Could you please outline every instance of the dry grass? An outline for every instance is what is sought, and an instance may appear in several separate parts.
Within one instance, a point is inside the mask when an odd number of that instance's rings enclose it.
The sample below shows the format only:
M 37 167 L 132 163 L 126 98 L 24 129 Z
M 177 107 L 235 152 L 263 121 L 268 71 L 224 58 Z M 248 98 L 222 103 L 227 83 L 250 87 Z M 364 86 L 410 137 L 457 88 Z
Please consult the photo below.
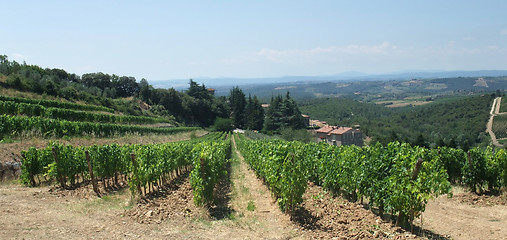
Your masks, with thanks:
M 35 99 L 54 100 L 62 102 L 69 102 L 67 99 L 54 97 L 53 96 L 36 94 L 36 93 L 20 91 L 15 89 L 9 88 L 0 87 L 0 95 L 16 97 L 28 98 Z

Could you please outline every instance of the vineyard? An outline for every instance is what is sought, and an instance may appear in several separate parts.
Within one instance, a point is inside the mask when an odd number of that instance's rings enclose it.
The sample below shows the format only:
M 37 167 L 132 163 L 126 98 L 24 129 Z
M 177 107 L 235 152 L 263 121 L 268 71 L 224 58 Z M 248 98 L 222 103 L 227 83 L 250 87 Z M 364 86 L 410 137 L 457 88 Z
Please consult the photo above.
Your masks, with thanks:
M 385 212 L 398 216 L 396 221 L 399 226 L 406 226 L 424 211 L 426 203 L 431 199 L 443 194 L 449 194 L 451 190 L 450 181 L 465 184 L 472 191 L 483 191 L 483 187 L 487 186 L 489 191 L 497 191 L 507 183 L 507 157 L 504 149 L 494 152 L 490 147 L 485 150 L 474 148 L 468 154 L 459 149 L 443 148 L 432 150 L 394 142 L 385 147 L 378 144 L 374 146 L 360 148 L 353 146 L 336 147 L 325 144 L 305 144 L 297 142 L 288 142 L 277 140 L 262 140 L 258 141 L 242 140 L 238 145 L 245 159 L 269 187 L 278 201 L 282 210 L 290 211 L 301 202 L 302 196 L 309 180 L 331 191 L 343 193 L 353 202 L 367 197 L 370 206 L 376 207 L 381 215 Z
M 89 136 L 106 137 L 131 133 L 146 134 L 150 133 L 159 134 L 168 134 L 199 129 L 196 127 L 183 127 L 161 128 L 146 127 L 131 125 L 125 125 L 105 123 L 75 122 L 64 120 L 60 120 L 37 117 L 28 117 L 18 116 L 0 115 L 0 138 L 9 137 L 14 137 L 19 136 L 25 133 L 31 134 L 32 133 L 39 136 L 46 137 L 82 136 Z
M 6 96 L 0 95 L 0 101 L 6 101 L 18 103 L 23 103 L 40 105 L 46 107 L 69 109 L 85 111 L 100 111 L 113 113 L 114 110 L 106 107 L 93 105 L 87 105 L 72 103 L 51 100 L 33 99 L 16 97 Z
M 84 111 L 79 111 L 70 109 L 50 107 L 45 107 L 39 104 L 25 103 L 18 103 L 11 101 L 0 101 L 0 114 L 13 115 L 36 116 L 55 119 L 71 121 L 94 122 L 120 124 L 141 124 L 164 123 L 169 123 L 174 122 L 168 119 L 139 116 L 116 115 L 96 113 L 92 113 Z
M 296 217 L 309 183 L 317 185 L 333 193 L 342 195 L 350 201 L 365 204 L 375 213 L 381 216 L 387 215 L 399 226 L 410 228 L 414 219 L 421 215 L 429 200 L 451 192 L 451 183 L 462 184 L 472 191 L 499 191 L 506 183 L 507 156 L 505 150 L 482 149 L 474 148 L 468 152 L 446 147 L 431 150 L 395 142 L 385 146 L 379 144 L 366 147 L 344 146 L 338 147 L 325 144 L 291 142 L 280 140 L 250 140 L 242 135 L 236 135 L 238 148 L 245 160 L 269 189 L 282 211 Z M 28 185 L 36 186 L 46 182 L 57 181 L 62 189 L 73 189 L 81 184 L 91 183 L 97 195 L 108 193 L 98 191 L 97 182 L 102 182 L 104 191 L 128 185 L 132 197 L 139 196 L 143 198 L 157 192 L 174 179 L 186 172 L 190 172 L 189 179 L 193 195 L 193 203 L 198 206 L 210 206 L 218 196 L 215 190 L 218 184 L 227 176 L 227 167 L 231 153 L 231 136 L 223 133 L 214 133 L 198 139 L 162 144 L 136 145 L 110 145 L 83 147 L 76 147 L 55 143 L 43 149 L 31 148 L 23 152 L 22 176 L 21 181 Z
M 184 131 L 191 131 L 198 128 L 181 127 L 161 128 L 150 127 L 144 125 L 158 123 L 175 123 L 173 118 L 158 118 L 142 116 L 118 115 L 90 112 L 91 111 L 113 112 L 113 110 L 100 106 L 65 103 L 49 100 L 36 100 L 23 98 L 0 96 L 0 139 L 9 138 L 13 138 L 21 136 L 36 136 L 45 138 L 56 137 L 90 136 L 103 137 L 108 137 L 129 134 L 169 134 Z
M 482 148 L 477 147 L 466 151 L 457 148 L 441 147 L 430 149 L 397 142 L 360 147 L 352 146 L 333 146 L 321 143 L 305 143 L 266 137 L 262 134 L 231 134 L 215 132 L 198 138 L 174 142 L 147 144 L 112 144 L 85 146 L 75 146 L 52 141 L 45 147 L 39 148 L 31 147 L 21 152 L 21 169 L 20 182 L 31 187 L 51 185 L 63 194 L 89 187 L 94 196 L 106 199 L 119 190 L 125 189 L 132 203 L 137 203 L 137 207 L 125 214 L 142 222 L 146 218 L 177 207 L 183 216 L 191 216 L 194 212 L 203 211 L 210 215 L 231 218 L 243 215 L 234 215 L 227 203 L 231 191 L 227 189 L 234 185 L 231 178 L 231 164 L 241 164 L 232 158 L 233 147 L 252 172 L 252 177 L 262 181 L 281 213 L 314 237 L 326 238 L 338 233 L 357 238 L 399 236 L 390 228 L 397 226 L 413 232 L 415 219 L 421 218 L 430 200 L 442 195 L 452 196 L 452 185 L 461 186 L 474 193 L 498 193 L 504 191 L 507 183 L 507 154 L 504 149 Z M 172 118 L 114 115 L 110 109 L 95 106 L 0 96 L 0 135 L 0 139 L 33 135 L 45 138 L 83 136 L 105 137 L 118 136 L 132 133 L 138 136 L 146 134 L 172 134 L 200 129 L 195 127 L 152 128 L 144 125 L 156 123 L 174 123 Z M 164 195 L 177 184 L 183 187 L 171 202 L 157 203 L 159 197 Z M 330 203 L 341 198 L 353 207 L 352 211 L 341 217 L 341 207 Z M 363 229 L 357 233 L 352 230 L 337 230 L 343 220 Z M 328 229 L 327 233 L 322 232 L 312 235 L 320 218 Z M 368 218 L 369 225 L 365 226 L 355 214 Z M 248 203 L 248 211 L 255 211 L 255 204 L 251 199 Z M 174 217 L 174 213 L 167 213 L 159 219 Z M 247 192 L 248 186 L 242 185 L 239 192 Z M 320 211 L 326 212 L 329 216 L 319 218 Z M 337 218 L 343 219 L 335 223 L 325 223 Z M 376 225 L 379 219 L 383 220 L 384 226 Z M 151 205 L 158 206 L 154 214 Z M 220 209 L 224 213 L 211 213 Z M 500 118 L 495 124 L 503 124 Z M 329 202 L 323 205 L 323 199 Z
M 102 146 L 76 147 L 54 143 L 43 149 L 30 148 L 22 153 L 23 159 L 21 181 L 32 186 L 39 185 L 44 182 L 56 180 L 63 189 L 70 187 L 75 188 L 79 182 L 92 182 L 94 190 L 97 194 L 101 194 L 96 185 L 99 180 L 103 183 L 105 190 L 112 186 L 117 187 L 122 185 L 119 181 L 127 182 L 133 196 L 141 195 L 145 196 L 160 186 L 166 184 L 168 180 L 189 170 L 192 165 L 191 179 L 195 203 L 201 205 L 211 202 L 213 189 L 220 179 L 226 175 L 225 167 L 230 154 L 230 140 L 226 139 L 227 135 L 216 133 L 198 141 L 187 141 L 162 144 L 140 145 L 130 145 L 120 146 L 115 144 Z

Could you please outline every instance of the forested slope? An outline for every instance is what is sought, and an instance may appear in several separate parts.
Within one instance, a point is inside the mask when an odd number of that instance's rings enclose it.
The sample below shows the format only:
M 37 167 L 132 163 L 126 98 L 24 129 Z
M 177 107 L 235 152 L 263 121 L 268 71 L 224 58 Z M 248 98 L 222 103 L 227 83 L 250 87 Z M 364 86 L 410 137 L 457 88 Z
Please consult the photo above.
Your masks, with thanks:
M 310 115 L 312 119 L 317 119 L 336 125 L 349 126 L 359 124 L 364 132 L 375 140 L 384 143 L 397 140 L 414 143 L 418 145 L 435 146 L 440 145 L 459 146 L 464 148 L 487 142 L 487 137 L 484 132 L 490 107 L 495 95 L 476 95 L 444 98 L 425 105 L 392 109 L 372 103 L 365 103 L 343 98 L 312 99 L 300 103 L 300 108 L 303 113 Z

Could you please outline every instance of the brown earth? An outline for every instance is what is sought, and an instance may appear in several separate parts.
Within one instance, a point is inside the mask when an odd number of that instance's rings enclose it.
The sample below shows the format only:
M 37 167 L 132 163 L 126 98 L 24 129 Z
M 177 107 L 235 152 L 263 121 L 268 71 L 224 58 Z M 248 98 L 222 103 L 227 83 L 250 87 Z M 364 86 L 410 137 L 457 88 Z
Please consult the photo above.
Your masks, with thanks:
M 466 191 L 459 187 L 454 187 L 454 197 L 441 196 L 427 204 L 426 209 L 421 218 L 415 220 L 415 224 L 442 236 L 449 236 L 453 239 L 507 239 L 507 192 L 499 196 L 479 195 Z

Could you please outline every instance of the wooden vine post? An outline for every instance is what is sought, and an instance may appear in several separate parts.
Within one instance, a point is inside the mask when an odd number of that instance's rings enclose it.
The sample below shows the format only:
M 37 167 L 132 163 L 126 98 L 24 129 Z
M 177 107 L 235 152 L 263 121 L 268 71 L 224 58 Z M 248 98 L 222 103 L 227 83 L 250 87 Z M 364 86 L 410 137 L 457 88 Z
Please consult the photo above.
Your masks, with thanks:
M 89 154 L 88 150 L 86 150 L 85 153 L 88 166 L 88 168 L 90 175 L 93 188 L 94 192 L 100 197 L 100 193 L 98 187 L 96 179 L 93 173 L 93 170 Z
M 52 150 L 53 156 L 55 160 L 57 167 L 57 177 L 60 182 L 62 188 L 65 188 L 65 177 L 61 176 L 61 171 L 59 165 L 59 160 L 57 154 L 56 149 L 53 145 Z
M 412 180 L 416 181 L 414 180 L 416 180 L 419 173 L 420 172 L 423 161 L 421 158 L 419 158 L 416 163 L 414 170 L 413 169 Z

